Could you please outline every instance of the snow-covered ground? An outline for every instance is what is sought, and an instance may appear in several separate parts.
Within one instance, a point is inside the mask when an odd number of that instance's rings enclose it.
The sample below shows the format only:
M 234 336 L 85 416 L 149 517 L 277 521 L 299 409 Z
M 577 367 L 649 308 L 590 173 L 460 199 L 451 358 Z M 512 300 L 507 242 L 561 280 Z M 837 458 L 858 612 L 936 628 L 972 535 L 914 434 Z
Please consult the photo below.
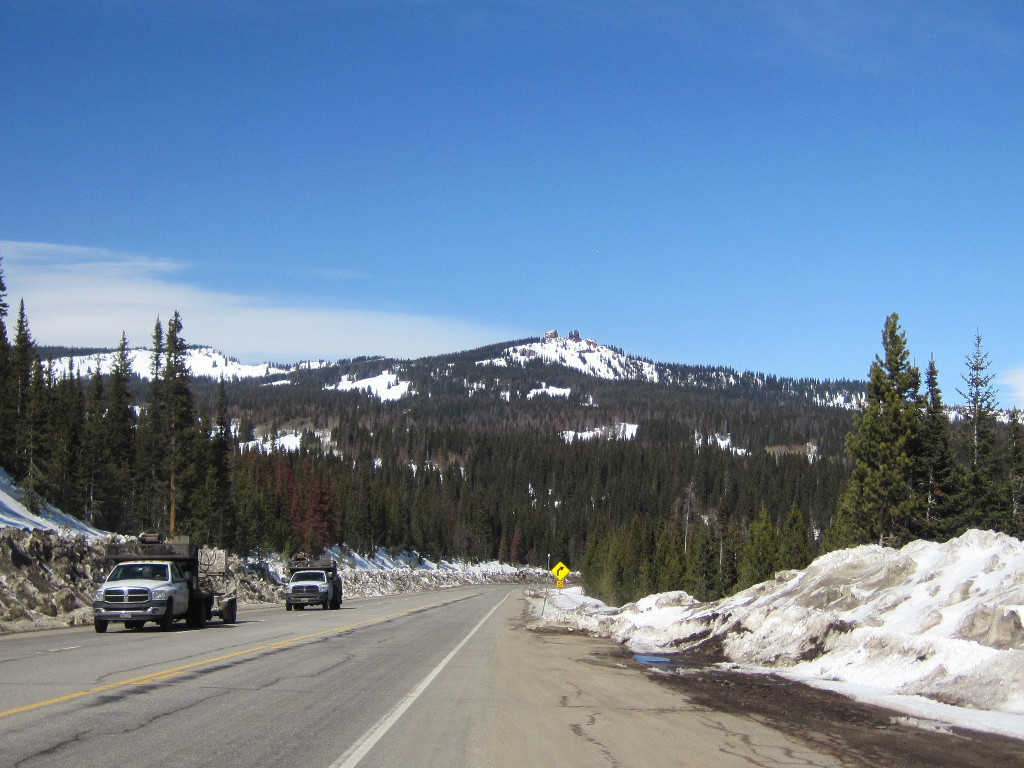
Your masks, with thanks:
M 403 381 L 397 373 L 387 370 L 376 376 L 360 379 L 348 376 L 344 377 L 338 384 L 325 386 L 326 390 L 349 391 L 358 391 L 376 397 L 382 401 L 393 401 L 398 400 L 407 395 L 414 394 L 409 381 Z
M 30 511 L 24 502 L 27 493 L 22 489 L 13 485 L 7 472 L 0 467 L 0 528 L 9 527 L 31 530 L 65 531 L 75 535 L 96 536 L 105 535 L 102 531 L 46 503 L 35 511 Z
M 634 653 L 665 658 L 699 646 L 720 648 L 730 667 L 756 672 L 768 671 L 925 719 L 1024 739 L 1024 543 L 1003 534 L 973 530 L 945 544 L 917 541 L 899 550 L 867 545 L 822 556 L 805 570 L 781 572 L 776 578 L 714 603 L 700 603 L 682 591 L 655 595 L 616 609 L 585 596 L 579 589 L 550 591 L 539 624 L 567 626 L 622 642 Z
M 586 441 L 598 439 L 635 440 L 639 429 L 639 425 L 619 422 L 613 426 L 599 427 L 584 431 L 562 431 L 561 435 L 564 441 L 570 444 L 576 441 Z

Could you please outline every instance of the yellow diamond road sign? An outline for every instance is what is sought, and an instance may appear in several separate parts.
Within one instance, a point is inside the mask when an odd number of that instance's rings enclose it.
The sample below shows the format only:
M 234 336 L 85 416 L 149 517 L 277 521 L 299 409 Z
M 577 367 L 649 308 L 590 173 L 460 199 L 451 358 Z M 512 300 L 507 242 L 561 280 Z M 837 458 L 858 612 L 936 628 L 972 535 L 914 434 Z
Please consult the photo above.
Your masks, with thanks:
M 563 562 L 559 562 L 551 569 L 551 573 L 557 578 L 555 579 L 563 580 L 570 574 L 570 570 Z

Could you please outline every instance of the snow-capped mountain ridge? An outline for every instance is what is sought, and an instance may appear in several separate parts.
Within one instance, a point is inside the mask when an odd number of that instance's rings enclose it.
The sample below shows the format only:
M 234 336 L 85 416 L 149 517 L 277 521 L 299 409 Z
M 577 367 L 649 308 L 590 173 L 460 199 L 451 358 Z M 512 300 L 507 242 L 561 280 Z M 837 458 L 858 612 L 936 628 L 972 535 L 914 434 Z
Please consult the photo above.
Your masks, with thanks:
M 193 377 L 229 380 L 266 379 L 268 384 L 295 383 L 295 373 L 338 368 L 338 378 L 319 384 L 324 390 L 353 391 L 385 401 L 430 394 L 413 384 L 414 374 L 422 384 L 425 372 L 434 381 L 455 379 L 461 381 L 469 396 L 493 386 L 502 387 L 507 400 L 526 396 L 541 383 L 517 392 L 500 382 L 503 370 L 518 369 L 528 371 L 537 363 L 596 379 L 715 391 L 739 390 L 757 397 L 783 396 L 823 407 L 856 410 L 864 399 L 863 382 L 792 379 L 720 367 L 651 362 L 573 331 L 564 337 L 554 330 L 544 336 L 480 349 L 480 359 L 472 360 L 473 351 L 404 361 L 380 357 L 333 361 L 306 361 L 288 365 L 273 363 L 247 364 L 205 345 L 188 348 L 187 364 Z M 107 352 L 58 357 L 52 361 L 55 375 L 66 375 L 69 370 L 87 377 L 97 369 L 109 374 L 117 353 Z M 128 351 L 132 372 L 144 380 L 151 378 L 152 351 L 143 347 Z M 482 375 L 488 369 L 494 371 L 495 381 L 485 381 L 458 369 L 452 359 L 470 360 Z

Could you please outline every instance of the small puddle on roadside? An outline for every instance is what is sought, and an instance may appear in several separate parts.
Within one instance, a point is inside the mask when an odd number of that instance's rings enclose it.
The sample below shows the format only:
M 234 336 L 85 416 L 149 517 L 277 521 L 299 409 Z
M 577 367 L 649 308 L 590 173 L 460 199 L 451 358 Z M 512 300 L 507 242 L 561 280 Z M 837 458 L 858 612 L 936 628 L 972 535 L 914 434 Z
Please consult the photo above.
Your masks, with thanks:
M 647 667 L 667 672 L 675 672 L 683 666 L 681 659 L 667 656 L 640 654 L 634 654 L 634 659 L 638 662 Z

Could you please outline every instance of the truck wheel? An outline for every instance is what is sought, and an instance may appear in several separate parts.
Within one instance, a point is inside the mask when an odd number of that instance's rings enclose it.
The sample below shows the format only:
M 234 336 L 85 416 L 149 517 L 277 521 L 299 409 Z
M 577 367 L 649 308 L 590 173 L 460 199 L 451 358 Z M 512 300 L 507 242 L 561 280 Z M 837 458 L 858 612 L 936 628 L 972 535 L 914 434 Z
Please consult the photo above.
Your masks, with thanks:
M 95 632 L 100 633 L 106 633 L 108 625 L 108 620 L 98 619 L 94 619 L 94 626 Z
M 166 611 L 159 624 L 162 631 L 170 631 L 172 628 L 174 620 L 173 607 L 173 599 L 168 599 Z
M 341 602 L 340 597 L 335 597 L 337 598 L 332 599 L 330 603 L 330 608 L 333 610 L 339 610 L 341 606 Z
M 231 624 L 235 623 L 237 616 L 237 604 L 234 599 L 233 599 L 226 602 L 221 608 L 221 615 L 223 623 L 227 624 Z
M 285 610 L 290 612 L 293 608 L 292 604 L 286 601 L 285 606 Z

